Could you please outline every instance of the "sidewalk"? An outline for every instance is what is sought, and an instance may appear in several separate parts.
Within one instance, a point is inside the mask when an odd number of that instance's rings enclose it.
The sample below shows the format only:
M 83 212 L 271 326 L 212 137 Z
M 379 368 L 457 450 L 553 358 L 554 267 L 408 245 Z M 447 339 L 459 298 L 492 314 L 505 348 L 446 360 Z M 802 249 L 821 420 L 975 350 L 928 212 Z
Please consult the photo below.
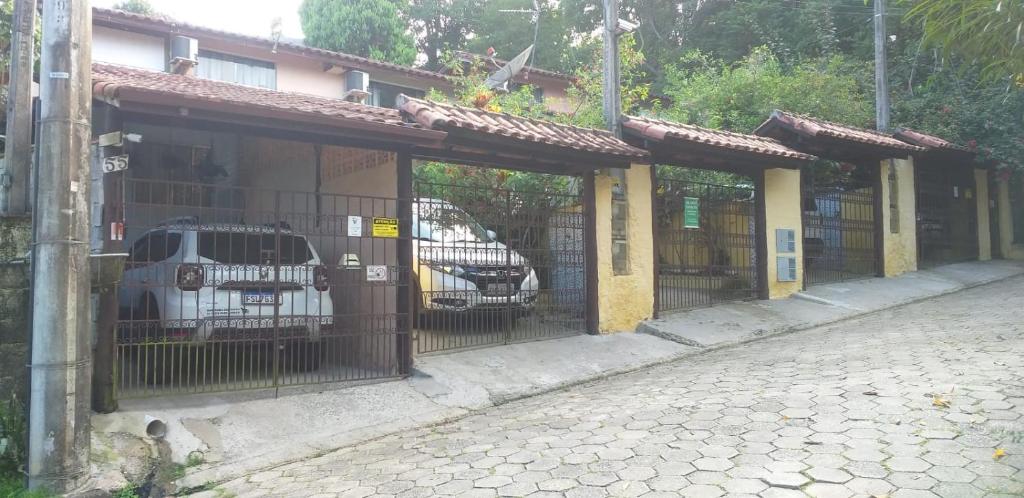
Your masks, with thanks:
M 200 451 L 204 463 L 188 469 L 178 485 L 188 489 L 219 482 L 269 467 L 307 458 L 370 439 L 441 423 L 489 406 L 678 359 L 712 348 L 812 327 L 1024 274 L 1024 263 L 999 261 L 960 264 L 898 277 L 814 287 L 803 295 L 784 300 L 739 303 L 682 313 L 640 325 L 640 334 L 627 333 L 603 336 L 579 336 L 416 358 L 415 375 L 403 380 L 353 386 L 349 384 L 323 385 L 282 391 L 279 399 L 270 391 L 125 400 L 116 414 L 93 416 L 94 454 L 109 457 L 103 469 L 124 468 L 126 448 L 138 447 L 144 435 L 144 418 L 148 415 L 167 421 L 167 440 L 174 462 L 184 463 L 191 452 Z
M 748 341 L 771 335 L 807 329 L 1005 279 L 1024 274 L 1024 262 L 999 260 L 995 261 L 960 263 L 884 279 L 877 278 L 857 281 L 815 286 L 788 299 L 734 303 L 674 314 L 642 324 L 637 331 L 698 348 L 715 348 Z
M 273 398 L 273 391 L 262 391 L 125 400 L 115 414 L 93 416 L 94 462 L 101 455 L 104 482 L 117 482 L 114 469 L 139 466 L 123 455 L 131 453 L 145 455 L 144 420 L 148 415 L 166 421 L 171 458 L 180 465 L 186 462 L 191 452 L 201 452 L 204 463 L 188 469 L 178 486 L 193 488 L 251 473 L 257 470 L 310 457 L 370 439 L 444 422 L 492 405 L 680 358 L 698 349 L 651 336 L 629 333 L 603 336 L 585 335 L 416 358 L 415 374 L 407 379 L 362 385 L 340 384 L 282 390 L 280 398 Z

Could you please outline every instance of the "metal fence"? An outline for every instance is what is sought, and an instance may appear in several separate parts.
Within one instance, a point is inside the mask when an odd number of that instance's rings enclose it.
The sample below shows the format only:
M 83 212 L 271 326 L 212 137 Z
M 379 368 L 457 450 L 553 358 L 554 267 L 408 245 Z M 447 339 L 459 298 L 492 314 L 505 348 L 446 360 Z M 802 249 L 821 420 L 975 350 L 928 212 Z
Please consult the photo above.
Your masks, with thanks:
M 114 348 L 117 397 L 124 398 L 161 394 L 210 392 L 386 378 L 407 374 L 411 359 L 409 299 L 409 201 L 387 198 L 286 191 L 149 180 L 125 180 L 123 191 L 126 217 L 122 233 L 111 235 L 123 239 L 129 256 L 122 282 L 117 290 L 119 312 Z
M 758 292 L 754 187 L 717 185 L 658 177 L 655 207 L 655 220 L 658 262 L 657 273 L 658 311 L 683 310 L 725 302 L 757 298 Z
M 581 196 L 573 192 L 575 181 L 563 187 L 533 190 L 495 188 L 419 181 L 414 184 L 416 195 L 413 205 L 413 286 L 413 304 L 417 322 L 415 340 L 417 353 L 427 353 L 566 336 L 583 332 L 585 328 L 584 216 Z
M 916 175 L 918 262 L 919 268 L 930 268 L 940 265 L 977 259 L 978 254 L 977 217 L 977 202 L 973 169 L 939 165 L 915 167 Z
M 805 186 L 803 192 L 804 258 L 805 284 L 809 285 L 873 277 L 877 275 L 876 236 L 875 192 L 873 187 Z

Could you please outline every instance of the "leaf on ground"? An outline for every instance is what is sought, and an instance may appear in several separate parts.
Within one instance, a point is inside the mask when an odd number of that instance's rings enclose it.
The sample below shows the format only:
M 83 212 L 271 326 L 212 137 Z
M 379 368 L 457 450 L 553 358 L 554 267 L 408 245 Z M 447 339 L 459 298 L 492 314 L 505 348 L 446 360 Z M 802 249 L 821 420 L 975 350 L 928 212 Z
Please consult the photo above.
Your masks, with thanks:
M 950 401 L 943 398 L 937 395 L 935 395 L 932 400 L 933 406 L 945 408 L 950 408 Z
M 993 459 L 998 460 L 1006 456 L 1007 453 L 1006 453 L 1005 449 L 1001 448 L 997 448 L 994 453 L 993 455 Z

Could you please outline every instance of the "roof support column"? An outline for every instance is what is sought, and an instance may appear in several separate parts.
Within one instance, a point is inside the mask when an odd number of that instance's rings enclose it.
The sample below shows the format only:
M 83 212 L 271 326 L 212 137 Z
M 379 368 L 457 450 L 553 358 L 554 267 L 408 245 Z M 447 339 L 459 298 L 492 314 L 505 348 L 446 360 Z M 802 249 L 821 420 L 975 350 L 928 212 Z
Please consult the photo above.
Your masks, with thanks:
M 978 261 L 987 261 L 992 259 L 991 230 L 988 171 L 984 169 L 974 169 L 973 172 L 975 181 L 978 248 Z
M 763 173 L 763 187 L 764 225 L 758 229 L 763 229 L 765 242 L 764 261 L 759 261 L 759 266 L 764 266 L 767 280 L 767 298 L 778 299 L 787 297 L 802 290 L 804 274 L 803 269 L 804 262 L 802 204 L 801 195 L 801 171 L 797 169 L 766 169 Z M 792 245 L 786 239 L 780 244 L 779 235 L 792 233 Z M 784 270 L 788 267 L 794 268 L 793 274 L 780 273 L 780 268 Z
M 617 275 L 613 269 L 612 200 L 616 179 L 606 175 L 596 176 L 594 180 L 594 214 L 596 242 L 598 307 L 601 311 L 598 328 L 601 333 L 605 333 L 635 330 L 641 321 L 651 318 L 654 313 L 654 291 L 653 235 L 652 176 L 650 170 L 654 166 L 634 164 L 624 173 L 631 187 L 626 191 L 624 201 L 629 214 L 628 235 L 631 248 L 628 261 L 631 271 L 628 275 Z
M 918 262 L 916 219 L 916 190 L 913 158 L 884 160 L 880 162 L 878 178 L 882 189 L 877 190 L 876 200 L 880 201 L 881 211 L 876 211 L 881 218 L 882 233 L 884 256 L 880 262 L 886 278 L 917 270 Z

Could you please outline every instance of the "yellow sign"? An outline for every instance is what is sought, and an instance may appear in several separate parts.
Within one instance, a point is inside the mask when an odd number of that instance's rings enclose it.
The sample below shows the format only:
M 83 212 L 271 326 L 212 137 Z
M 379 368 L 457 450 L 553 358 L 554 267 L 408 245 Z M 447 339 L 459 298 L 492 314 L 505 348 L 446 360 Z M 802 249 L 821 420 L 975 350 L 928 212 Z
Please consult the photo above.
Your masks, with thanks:
M 374 217 L 372 221 L 372 237 L 392 238 L 396 238 L 399 236 L 398 219 L 392 218 L 378 218 Z

